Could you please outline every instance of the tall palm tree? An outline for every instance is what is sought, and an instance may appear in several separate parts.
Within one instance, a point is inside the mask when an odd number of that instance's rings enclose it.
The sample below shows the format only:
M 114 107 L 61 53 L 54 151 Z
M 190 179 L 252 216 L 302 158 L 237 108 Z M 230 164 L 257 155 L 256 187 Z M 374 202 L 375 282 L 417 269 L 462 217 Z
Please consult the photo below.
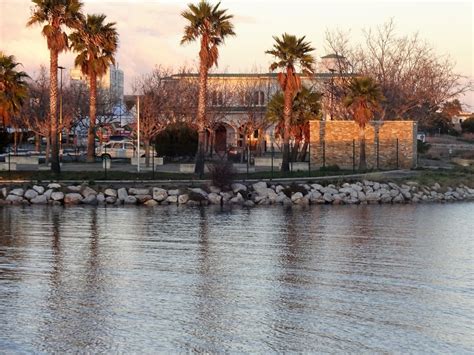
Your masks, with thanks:
M 82 73 L 88 77 L 89 81 L 90 96 L 89 107 L 89 122 L 87 152 L 87 162 L 94 162 L 95 158 L 95 153 L 94 149 L 95 141 L 96 108 L 97 94 L 97 80 L 104 75 L 111 64 L 115 64 L 115 60 L 114 56 L 117 50 L 118 44 L 118 34 L 116 30 L 114 22 L 109 23 L 105 23 L 106 16 L 102 14 L 87 15 L 87 18 L 83 20 L 80 28 L 70 35 L 71 45 L 74 51 L 79 52 L 75 60 L 75 65 L 81 68 Z
M 42 31 L 43 36 L 47 38 L 47 45 L 50 52 L 50 113 L 51 129 L 50 136 L 52 149 L 51 154 L 51 170 L 55 173 L 60 173 L 58 138 L 58 120 L 57 111 L 58 85 L 57 81 L 58 61 L 59 53 L 68 50 L 68 37 L 64 31 L 64 27 L 75 28 L 79 26 L 82 17 L 81 10 L 83 5 L 80 0 L 31 0 L 35 4 L 33 12 L 27 24 L 29 26 L 39 24 L 44 24 Z
M 198 140 L 198 149 L 196 155 L 195 173 L 202 174 L 204 170 L 205 142 L 207 90 L 207 84 L 208 72 L 211 67 L 218 64 L 219 51 L 218 46 L 222 44 L 226 37 L 235 35 L 232 22 L 233 15 L 227 14 L 227 9 L 219 9 L 220 2 L 213 6 L 205 0 L 201 0 L 197 5 L 193 4 L 189 4 L 187 10 L 183 11 L 181 15 L 189 22 L 185 27 L 181 43 L 182 44 L 200 40 L 199 63 L 199 89 L 197 114 Z
M 359 125 L 359 139 L 360 147 L 359 170 L 367 170 L 365 137 L 365 128 L 367 123 L 373 118 L 376 111 L 380 109 L 380 103 L 383 99 L 383 95 L 379 86 L 371 77 L 358 77 L 351 80 L 348 89 L 348 93 L 344 100 L 345 107 L 351 108 L 355 122 Z
M 272 49 L 265 52 L 274 56 L 276 60 L 270 66 L 270 71 L 274 71 L 278 68 L 282 70 L 278 75 L 278 81 L 284 93 L 284 110 L 283 115 L 284 119 L 283 136 L 283 159 L 281 169 L 283 171 L 289 171 L 289 150 L 290 131 L 292 111 L 292 103 L 296 95 L 301 89 L 301 81 L 295 66 L 299 66 L 302 73 L 310 76 L 313 72 L 314 57 L 309 53 L 314 50 L 309 42 L 305 42 L 305 36 L 298 38 L 296 36 L 285 33 L 280 38 L 273 36 L 275 42 Z
M 18 71 L 17 68 L 21 64 L 15 61 L 15 57 L 12 55 L 7 55 L 0 51 L 0 126 L 5 127 L 9 123 L 11 116 L 18 113 L 27 95 L 28 88 L 26 80 L 29 76 L 23 71 Z

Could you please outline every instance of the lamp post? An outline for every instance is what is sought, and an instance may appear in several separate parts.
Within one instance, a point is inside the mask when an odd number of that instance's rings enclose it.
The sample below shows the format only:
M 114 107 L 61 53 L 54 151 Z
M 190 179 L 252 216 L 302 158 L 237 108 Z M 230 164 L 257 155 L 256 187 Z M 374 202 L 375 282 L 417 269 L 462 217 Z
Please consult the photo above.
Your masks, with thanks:
M 334 117 L 333 118 L 334 112 L 334 74 L 335 70 L 334 68 L 330 68 L 329 70 L 331 73 L 331 89 L 330 108 L 330 120 L 332 121 Z
M 63 75 L 63 70 L 67 68 L 61 66 L 57 66 L 60 71 L 60 88 L 59 115 L 59 124 L 60 128 L 59 133 L 59 144 L 60 160 L 62 156 L 62 131 L 63 101 L 63 79 L 62 81 Z
M 140 173 L 140 105 L 139 94 L 137 97 L 137 172 Z

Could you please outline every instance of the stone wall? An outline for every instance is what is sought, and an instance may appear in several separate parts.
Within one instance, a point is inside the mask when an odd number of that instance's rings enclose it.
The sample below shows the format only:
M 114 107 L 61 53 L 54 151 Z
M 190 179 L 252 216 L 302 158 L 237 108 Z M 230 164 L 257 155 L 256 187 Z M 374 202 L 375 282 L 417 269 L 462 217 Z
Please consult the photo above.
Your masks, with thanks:
M 416 139 L 417 129 L 416 121 L 372 121 L 366 127 L 365 132 L 367 165 L 369 169 L 395 169 L 399 168 L 410 169 L 416 167 L 417 155 Z M 336 165 L 343 169 L 357 169 L 359 162 L 360 147 L 359 138 L 359 126 L 353 121 L 310 121 L 310 146 L 311 166 L 318 167 Z

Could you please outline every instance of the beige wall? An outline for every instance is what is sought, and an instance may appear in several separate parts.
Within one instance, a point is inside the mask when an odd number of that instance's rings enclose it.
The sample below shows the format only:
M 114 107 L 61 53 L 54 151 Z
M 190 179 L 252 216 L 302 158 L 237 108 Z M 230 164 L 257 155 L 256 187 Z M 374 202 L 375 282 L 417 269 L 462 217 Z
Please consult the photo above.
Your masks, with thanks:
M 416 137 L 417 129 L 416 122 L 410 121 L 375 121 L 369 123 L 365 128 L 367 168 L 393 169 L 400 168 L 410 169 L 416 167 L 417 152 L 416 147 Z M 353 121 L 310 121 L 311 164 L 316 167 L 336 165 L 343 169 L 358 168 L 360 148 L 359 139 L 359 126 Z M 377 146 L 379 154 L 377 158 Z

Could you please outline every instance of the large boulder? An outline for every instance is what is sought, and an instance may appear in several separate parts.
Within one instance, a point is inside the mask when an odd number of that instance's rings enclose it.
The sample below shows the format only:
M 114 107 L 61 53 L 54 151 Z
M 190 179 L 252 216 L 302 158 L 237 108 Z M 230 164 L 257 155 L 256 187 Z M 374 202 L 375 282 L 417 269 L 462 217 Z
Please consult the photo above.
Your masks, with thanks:
M 46 196 L 43 194 L 44 195 L 39 195 L 36 197 L 31 199 L 30 202 L 30 203 L 35 204 L 47 204 L 48 200 Z
M 117 192 L 116 190 L 111 188 L 107 188 L 106 190 L 105 188 L 104 195 L 107 196 L 117 197 Z
M 178 196 L 176 195 L 170 195 L 172 196 L 168 196 L 165 201 L 171 204 L 176 204 L 178 200 Z
M 45 189 L 43 186 L 38 185 L 34 185 L 33 187 L 33 191 L 34 189 L 39 195 L 44 193 Z
M 153 199 L 151 199 L 147 201 L 144 204 L 144 205 L 149 207 L 153 207 L 159 204 L 158 202 Z
M 72 186 L 67 186 L 67 190 L 73 192 L 80 192 L 82 188 L 82 186 L 78 185 L 70 185 Z
M 149 190 L 148 188 L 129 188 L 128 193 L 131 195 L 148 195 L 150 191 Z
M 64 197 L 64 203 L 67 204 L 79 204 L 83 199 L 82 195 L 78 193 L 67 193 Z
M 247 191 L 247 186 L 243 184 L 239 183 L 233 183 L 231 186 L 232 191 L 235 193 L 242 191 Z
M 93 189 L 87 186 L 86 186 L 82 189 L 82 193 L 81 191 L 83 197 L 86 198 L 90 195 L 92 195 L 96 196 L 97 194 L 97 192 Z
M 36 191 L 32 189 L 28 189 L 24 194 L 24 198 L 28 199 L 29 200 L 30 200 L 37 197 L 38 196 L 38 192 L 36 192 Z
M 215 205 L 221 204 L 222 196 L 221 196 L 217 193 L 215 193 L 211 192 L 208 196 L 207 198 L 210 203 L 213 204 L 217 204 Z
M 52 192 L 51 195 L 51 200 L 56 201 L 60 201 L 64 199 L 64 193 L 59 191 L 55 191 L 57 192 Z
M 6 201 L 11 204 L 21 204 L 23 200 L 24 200 L 22 196 L 10 194 L 10 196 L 9 194 L 5 200 Z
M 135 195 L 136 199 L 137 199 L 138 203 L 145 203 L 147 201 L 152 199 L 152 196 L 148 194 L 143 195 L 139 194 L 141 195 Z
M 129 205 L 133 204 L 137 204 L 137 199 L 136 197 L 131 195 L 127 195 L 123 202 L 125 203 L 123 204 L 129 204 Z
M 24 189 L 20 188 L 16 188 L 10 191 L 10 195 L 13 195 L 22 197 L 24 194 Z
M 54 191 L 53 189 L 49 189 L 45 191 L 44 194 L 48 201 L 50 199 L 52 194 Z
M 171 189 L 167 191 L 167 194 L 170 196 L 178 196 L 180 193 L 179 189 Z
M 98 201 L 97 200 L 97 196 L 94 194 L 89 194 L 81 201 L 83 204 L 92 205 L 97 205 Z
M 258 192 L 258 191 L 263 189 L 267 189 L 267 183 L 262 181 L 252 184 L 252 186 L 253 190 Z
M 189 195 L 187 194 L 182 194 L 178 196 L 178 203 L 181 204 L 185 204 L 187 203 L 189 199 Z
M 60 189 L 61 187 L 62 186 L 58 183 L 52 183 L 48 184 L 47 188 L 50 189 Z
M 155 187 L 154 189 L 153 187 L 153 199 L 159 202 L 166 200 L 166 199 L 168 196 L 168 194 L 166 190 L 164 189 Z
M 117 190 L 117 194 L 118 200 L 123 202 L 128 197 L 128 193 L 126 188 L 120 188 Z

